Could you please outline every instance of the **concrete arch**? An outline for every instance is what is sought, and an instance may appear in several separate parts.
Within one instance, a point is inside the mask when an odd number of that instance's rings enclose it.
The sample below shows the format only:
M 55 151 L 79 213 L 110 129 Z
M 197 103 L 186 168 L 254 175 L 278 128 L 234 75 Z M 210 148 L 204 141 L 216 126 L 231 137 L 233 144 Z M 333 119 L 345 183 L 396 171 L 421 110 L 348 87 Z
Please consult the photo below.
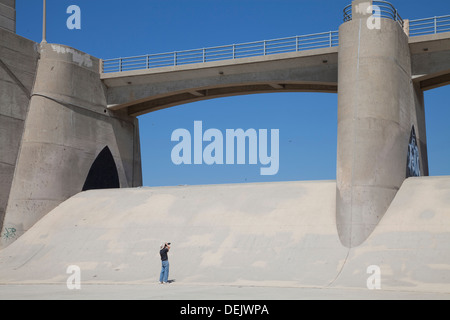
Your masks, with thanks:
M 196 88 L 189 91 L 183 91 L 175 92 L 158 96 L 154 96 L 144 99 L 130 102 L 126 107 L 129 116 L 139 116 L 151 112 L 183 104 L 212 99 L 225 97 L 263 93 L 290 92 L 312 92 L 337 93 L 337 84 L 329 83 L 314 83 L 248 83 L 244 85 L 234 85 L 203 88 Z M 111 107 L 110 109 L 115 110 L 124 108 L 124 105 Z
M 338 92 L 337 212 L 336 216 L 337 226 L 342 243 L 349 247 L 357 246 L 364 242 L 378 224 L 395 196 L 405 178 L 406 149 L 412 126 L 416 127 L 423 175 L 428 175 L 428 168 L 423 91 L 450 83 L 450 67 L 448 57 L 450 50 L 449 32 L 410 38 L 395 20 L 383 19 L 383 28 L 376 30 L 366 29 L 363 16 L 341 25 L 339 47 L 299 52 L 199 64 L 105 74 L 101 74 L 101 79 L 106 87 L 108 109 L 112 111 L 125 110 L 126 115 L 135 116 L 185 103 L 228 96 L 268 92 Z M 354 1 L 353 5 L 357 5 L 360 1 Z
M 412 78 L 415 84 L 419 86 L 420 90 L 425 91 L 450 84 L 450 59 L 448 58 L 450 54 L 450 32 L 443 33 L 413 37 L 409 38 L 409 44 L 411 55 Z
M 107 88 L 107 97 L 108 109 L 115 111 L 126 109 L 129 116 L 137 116 L 150 112 L 186 103 L 222 97 L 259 93 L 282 92 L 324 92 L 337 93 L 337 48 L 328 48 L 308 51 L 239 59 L 234 60 L 205 63 L 201 65 L 190 65 L 124 72 L 100 75 Z
M 120 184 L 119 177 L 116 165 L 112 154 L 108 146 L 105 146 L 102 150 L 97 156 L 92 165 L 89 171 L 82 189 L 82 191 L 97 189 L 103 189 L 120 188 Z

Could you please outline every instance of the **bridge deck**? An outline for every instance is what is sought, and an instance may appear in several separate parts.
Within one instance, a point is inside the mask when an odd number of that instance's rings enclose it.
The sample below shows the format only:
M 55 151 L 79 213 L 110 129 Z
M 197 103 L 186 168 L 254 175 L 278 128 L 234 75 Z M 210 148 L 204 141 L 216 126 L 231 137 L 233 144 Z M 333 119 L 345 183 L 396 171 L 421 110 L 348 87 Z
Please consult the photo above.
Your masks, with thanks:
M 102 73 L 101 78 L 107 88 L 108 108 L 113 111 L 125 109 L 129 115 L 134 116 L 186 103 L 221 97 L 257 93 L 284 92 L 318 92 L 337 93 L 338 85 L 338 57 L 339 47 L 333 41 L 330 46 L 314 49 L 216 61 L 159 67 L 108 73 Z M 409 37 L 412 65 L 412 79 L 419 84 L 423 91 L 450 84 L 450 32 L 443 32 Z
M 113 110 L 128 109 L 128 114 L 134 116 L 185 103 L 227 96 L 255 93 L 280 92 L 337 92 L 337 61 L 338 47 L 320 49 L 238 59 L 168 67 L 103 74 L 101 78 L 108 89 L 108 97 L 109 109 Z

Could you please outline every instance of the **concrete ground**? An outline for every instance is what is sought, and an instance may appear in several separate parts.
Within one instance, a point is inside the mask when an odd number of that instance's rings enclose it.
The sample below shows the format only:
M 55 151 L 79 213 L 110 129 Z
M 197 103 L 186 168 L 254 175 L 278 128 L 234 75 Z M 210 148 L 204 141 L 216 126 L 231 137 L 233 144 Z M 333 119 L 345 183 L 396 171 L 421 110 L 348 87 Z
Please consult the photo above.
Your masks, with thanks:
M 239 300 L 250 300 L 254 301 L 269 300 L 450 300 L 450 293 L 378 290 L 342 288 L 298 287 L 280 287 L 217 285 L 199 285 L 174 283 L 166 285 L 154 284 L 110 284 L 96 285 L 92 284 L 84 285 L 78 290 L 69 290 L 65 284 L 38 284 L 16 285 L 0 285 L 0 300 L 44 300 L 48 299 L 55 300 L 185 300 L 189 301 L 216 300 L 230 301 Z
M 350 249 L 342 245 L 337 234 L 335 211 L 336 185 L 335 181 L 262 183 L 248 184 L 99 190 L 83 192 L 66 201 L 42 219 L 17 240 L 11 232 L 11 244 L 0 251 L 0 299 L 141 299 L 164 300 L 243 300 L 360 299 L 450 299 L 450 177 L 407 178 L 376 229 L 362 245 Z M 163 286 L 157 283 L 160 267 L 159 246 L 162 241 L 172 241 L 172 247 L 169 253 L 171 283 Z M 79 267 L 81 290 L 69 290 L 66 284 L 76 273 L 69 270 L 71 266 Z

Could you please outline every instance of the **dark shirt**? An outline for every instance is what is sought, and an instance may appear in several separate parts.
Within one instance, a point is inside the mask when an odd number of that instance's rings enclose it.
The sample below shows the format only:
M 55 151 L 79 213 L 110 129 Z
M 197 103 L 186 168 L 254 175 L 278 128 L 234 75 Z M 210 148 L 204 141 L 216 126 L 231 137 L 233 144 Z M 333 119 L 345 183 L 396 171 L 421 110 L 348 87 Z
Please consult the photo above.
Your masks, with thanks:
M 168 256 L 167 254 L 169 250 L 167 249 L 169 248 L 165 248 L 161 250 L 160 251 L 161 260 L 164 261 L 168 260 Z

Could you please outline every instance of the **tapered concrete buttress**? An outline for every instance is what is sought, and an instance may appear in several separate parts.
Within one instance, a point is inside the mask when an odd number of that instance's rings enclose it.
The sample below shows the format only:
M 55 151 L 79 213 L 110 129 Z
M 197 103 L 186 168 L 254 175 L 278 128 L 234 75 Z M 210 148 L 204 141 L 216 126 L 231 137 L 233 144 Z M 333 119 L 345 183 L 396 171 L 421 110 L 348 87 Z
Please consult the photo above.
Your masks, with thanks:
M 22 140 L 2 230 L 2 246 L 8 245 L 27 230 L 46 214 L 65 200 L 83 190 L 96 188 L 129 187 L 142 186 L 138 124 L 137 119 L 120 113 L 112 113 L 106 109 L 105 89 L 100 79 L 99 70 L 99 60 L 89 55 L 66 46 L 51 44 L 41 44 L 41 53 Z
M 421 166 L 415 172 L 423 175 L 428 173 L 426 153 L 426 142 L 422 92 L 413 86 L 411 75 L 411 60 L 408 39 L 399 22 L 379 17 L 379 28 L 372 24 L 367 15 L 353 14 L 353 19 L 341 25 L 339 33 L 338 117 L 337 172 L 337 200 L 336 204 L 337 226 L 341 242 L 348 247 L 357 246 L 364 242 L 380 221 L 406 177 L 409 145 L 413 126 L 417 145 L 414 164 Z M 353 13 L 357 12 L 355 6 L 362 3 L 356 0 L 353 4 Z

